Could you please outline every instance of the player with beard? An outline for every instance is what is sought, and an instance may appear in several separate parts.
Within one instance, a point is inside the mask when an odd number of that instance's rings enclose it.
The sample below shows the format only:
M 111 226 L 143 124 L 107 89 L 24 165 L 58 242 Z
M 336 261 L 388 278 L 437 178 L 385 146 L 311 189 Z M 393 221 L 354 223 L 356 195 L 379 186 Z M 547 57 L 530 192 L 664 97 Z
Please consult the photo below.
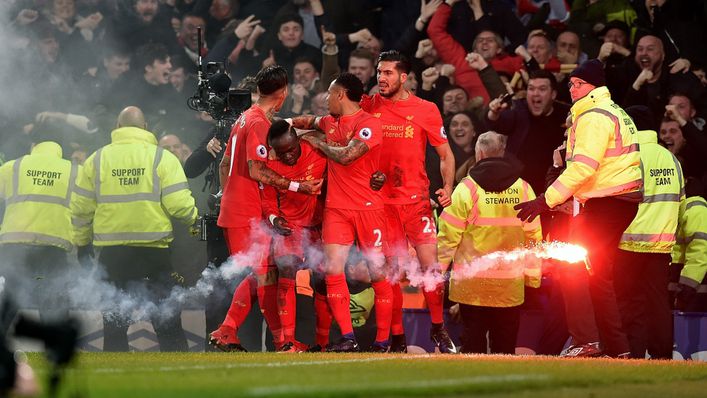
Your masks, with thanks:
M 298 182 L 281 176 L 268 167 L 268 158 L 267 135 L 273 115 L 279 111 L 287 95 L 287 73 L 282 67 L 274 65 L 262 69 L 256 76 L 259 99 L 249 109 L 244 112 L 234 124 L 219 170 L 221 186 L 224 187 L 218 224 L 223 229 L 226 242 L 231 256 L 239 254 L 247 257 L 256 274 L 258 281 L 257 292 L 261 310 L 273 334 L 275 344 L 278 348 L 283 344 L 277 305 L 277 287 L 274 270 L 269 270 L 265 260 L 270 244 L 270 238 L 262 224 L 263 210 L 260 185 L 271 185 L 278 189 L 309 194 L 318 194 L 323 180 L 315 180 Z M 223 342 L 231 342 L 235 331 L 219 329 L 209 336 L 213 339 L 215 333 Z
M 323 202 L 319 196 L 287 190 L 279 190 L 270 185 L 264 185 L 261 193 L 263 213 L 276 233 L 273 237 L 272 246 L 274 261 L 278 268 L 277 295 L 278 310 L 283 338 L 280 351 L 301 352 L 305 347 L 295 341 L 295 318 L 296 314 L 295 281 L 297 269 L 309 258 L 307 248 L 314 248 L 320 245 Z M 281 120 L 273 123 L 268 132 L 267 142 L 272 147 L 274 154 L 268 157 L 268 166 L 277 174 L 296 182 L 322 180 L 326 167 L 326 158 L 307 142 L 300 140 L 287 122 Z M 251 293 L 255 279 L 252 275 L 245 278 L 236 289 L 226 317 L 220 328 L 210 334 L 210 343 L 224 351 L 245 351 L 237 337 L 237 330 L 245 320 L 250 310 Z
M 316 133 L 302 136 L 328 157 L 328 185 L 324 211 L 323 234 L 326 273 L 325 280 L 328 303 L 334 318 L 341 329 L 342 338 L 339 342 L 328 347 L 327 351 L 340 352 L 358 351 L 358 346 L 353 331 L 349 306 L 350 297 L 344 269 L 351 245 L 356 242 L 366 258 L 374 291 L 377 325 L 377 334 L 372 350 L 378 352 L 388 351 L 393 294 L 386 276 L 383 249 L 386 223 L 382 195 L 371 187 L 370 178 L 380 167 L 382 138 L 380 122 L 360 108 L 359 103 L 363 94 L 363 83 L 352 73 L 342 73 L 328 88 L 329 117 L 304 116 L 293 119 L 292 124 L 296 128 L 309 129 L 316 128 L 326 134 Z
M 443 314 L 444 287 L 441 276 L 441 270 L 437 261 L 437 244 L 436 229 L 428 191 L 429 182 L 425 169 L 425 153 L 427 142 L 431 143 L 440 157 L 440 169 L 444 186 L 436 191 L 439 203 L 445 207 L 450 205 L 454 181 L 455 163 L 439 111 L 435 104 L 421 99 L 402 87 L 410 74 L 410 61 L 397 51 L 386 51 L 379 56 L 377 66 L 378 94 L 364 97 L 361 102 L 361 107 L 381 120 L 383 135 L 380 170 L 384 173 L 387 179 L 382 189 L 385 207 L 389 248 L 386 258 L 393 267 L 398 266 L 398 256 L 402 253 L 407 256 L 408 241 L 415 249 L 421 268 L 434 282 L 426 283 L 423 290 L 432 321 L 431 338 L 441 351 L 447 353 L 456 353 L 457 349 L 444 327 Z M 407 351 L 402 321 L 402 293 L 398 283 L 393 283 L 394 309 L 392 327 L 392 342 L 391 351 Z M 391 279 L 396 280 L 400 275 L 394 275 Z

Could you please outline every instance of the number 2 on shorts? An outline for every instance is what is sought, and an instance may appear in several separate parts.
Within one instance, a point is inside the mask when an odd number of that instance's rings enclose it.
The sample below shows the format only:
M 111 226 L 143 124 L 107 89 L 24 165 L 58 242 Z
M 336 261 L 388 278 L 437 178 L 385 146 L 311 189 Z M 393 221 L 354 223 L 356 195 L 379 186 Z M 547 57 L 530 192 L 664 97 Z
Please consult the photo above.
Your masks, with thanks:
M 376 239 L 374 243 L 374 247 L 378 247 L 382 246 L 382 233 L 380 229 L 375 229 L 374 228 L 373 233 L 376 237 Z

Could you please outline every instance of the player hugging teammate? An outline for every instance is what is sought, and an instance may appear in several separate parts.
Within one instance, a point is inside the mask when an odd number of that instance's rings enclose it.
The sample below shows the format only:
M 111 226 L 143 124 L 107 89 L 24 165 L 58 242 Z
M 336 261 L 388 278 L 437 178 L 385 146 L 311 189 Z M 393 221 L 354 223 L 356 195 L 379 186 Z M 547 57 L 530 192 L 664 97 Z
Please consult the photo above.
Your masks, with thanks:
M 317 319 L 335 319 L 343 335 L 339 341 L 326 347 L 326 351 L 341 352 L 359 351 L 359 347 L 353 332 L 349 307 L 350 295 L 344 270 L 353 243 L 364 256 L 375 297 L 376 335 L 371 352 L 406 352 L 406 344 L 402 321 L 402 294 L 397 280 L 401 274 L 401 253 L 407 255 L 409 246 L 414 247 L 422 272 L 439 276 L 442 271 L 437 262 L 436 228 L 428 191 L 429 183 L 425 170 L 425 148 L 429 140 L 440 156 L 440 165 L 444 186 L 436 192 L 440 205 L 450 205 L 454 171 L 454 159 L 445 134 L 440 113 L 434 104 L 419 98 L 403 87 L 410 69 L 410 62 L 395 50 L 380 54 L 377 67 L 380 92 L 372 96 L 365 95 L 363 85 L 355 75 L 343 73 L 332 82 L 328 90 L 329 115 L 323 117 L 305 116 L 273 123 L 266 141 L 272 149 L 263 147 L 264 156 L 255 149 L 254 155 L 272 175 L 273 184 L 245 175 L 240 177 L 263 183 L 261 207 L 262 221 L 274 234 L 274 258 L 280 279 L 265 282 L 279 287 L 268 291 L 276 296 L 279 319 L 267 319 L 279 351 L 301 351 L 307 348 L 294 339 L 294 274 L 304 266 L 322 273 L 326 290 L 326 305 L 316 305 Z M 443 323 L 444 288 L 440 278 L 440 283 L 425 286 L 424 293 L 432 321 L 431 338 L 443 353 L 456 353 L 457 349 L 449 337 Z M 225 337 L 219 332 L 223 326 L 211 335 L 211 343 L 225 350 L 236 340 L 237 327 Z M 323 264 L 313 264 L 306 248 L 317 247 L 320 219 Z M 319 186 L 313 185 L 326 175 L 327 184 L 322 216 L 320 199 L 309 194 L 318 192 Z M 293 128 L 317 131 L 298 137 Z M 311 183 L 306 192 L 301 191 L 302 183 Z M 233 130 L 238 135 L 238 121 Z M 248 131 L 239 130 L 248 138 Z M 279 110 L 277 102 L 272 110 Z

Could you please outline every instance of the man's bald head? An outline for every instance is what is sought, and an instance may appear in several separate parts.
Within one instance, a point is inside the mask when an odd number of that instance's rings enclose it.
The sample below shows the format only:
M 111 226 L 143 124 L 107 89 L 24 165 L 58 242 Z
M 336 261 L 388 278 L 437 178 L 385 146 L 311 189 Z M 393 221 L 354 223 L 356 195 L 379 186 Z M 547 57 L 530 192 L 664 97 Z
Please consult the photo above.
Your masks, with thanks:
M 639 40 L 637 44 L 646 45 L 652 45 L 656 46 L 659 50 L 659 51 L 663 52 L 664 48 L 662 40 L 658 37 L 653 35 L 643 35 Z
M 634 58 L 637 65 L 642 69 L 647 69 L 652 71 L 654 75 L 654 79 L 660 72 L 665 56 L 663 44 L 659 37 L 651 35 L 646 35 L 639 40 L 636 47 L 635 58 Z
M 135 127 L 143 129 L 146 129 L 145 117 L 141 109 L 135 106 L 128 106 L 120 112 L 117 122 L 117 128 L 126 127 Z

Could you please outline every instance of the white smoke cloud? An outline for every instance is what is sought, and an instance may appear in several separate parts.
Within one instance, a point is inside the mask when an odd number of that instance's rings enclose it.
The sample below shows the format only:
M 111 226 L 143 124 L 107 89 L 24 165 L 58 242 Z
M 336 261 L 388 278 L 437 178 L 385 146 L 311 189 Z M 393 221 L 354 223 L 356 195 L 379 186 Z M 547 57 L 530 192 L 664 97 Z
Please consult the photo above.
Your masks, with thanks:
M 548 264 L 540 260 L 554 260 L 570 264 L 581 263 L 586 265 L 587 251 L 582 247 L 562 242 L 544 242 L 531 247 L 523 247 L 507 251 L 497 251 L 479 256 L 468 262 L 454 265 L 454 279 L 464 279 L 473 278 L 488 270 L 502 270 L 512 274 L 522 275 L 529 272 L 535 274 Z M 390 280 L 393 284 L 406 277 L 412 287 L 420 287 L 428 291 L 434 290 L 437 285 L 444 283 L 446 277 L 437 264 L 427 270 L 423 270 L 414 254 L 403 250 L 397 250 L 398 268 L 391 270 Z
M 570 264 L 580 263 L 586 264 L 587 250 L 579 246 L 563 242 L 543 242 L 531 247 L 523 247 L 508 251 L 496 251 L 476 258 L 470 262 L 455 266 L 454 271 L 454 278 L 461 279 L 472 278 L 488 270 L 500 270 L 512 275 L 539 274 L 544 266 L 551 264 L 541 260 L 554 260 Z
M 74 264 L 55 273 L 43 275 L 31 272 L 29 266 L 23 269 L 22 265 L 29 265 L 26 258 L 10 258 L 5 254 L 0 265 L 0 275 L 9 275 L 14 284 L 8 290 L 13 302 L 20 308 L 33 308 L 50 304 L 58 309 L 96 310 L 115 318 L 132 322 L 147 321 L 154 319 L 165 319 L 176 314 L 186 305 L 195 306 L 203 304 L 205 298 L 214 293 L 214 288 L 221 280 L 230 281 L 241 277 L 250 271 L 254 261 L 263 251 L 262 247 L 254 246 L 247 252 L 231 257 L 218 268 L 210 266 L 205 268 L 197 282 L 192 286 L 174 286 L 164 298 L 157 299 L 154 293 L 143 286 L 135 284 L 124 290 L 117 287 L 108 279 L 104 266 L 99 264 L 89 269 Z M 5 278 L 0 276 L 0 295 L 5 285 Z M 230 301 L 230 296 L 221 298 Z M 13 264 L 11 270 L 9 264 Z

